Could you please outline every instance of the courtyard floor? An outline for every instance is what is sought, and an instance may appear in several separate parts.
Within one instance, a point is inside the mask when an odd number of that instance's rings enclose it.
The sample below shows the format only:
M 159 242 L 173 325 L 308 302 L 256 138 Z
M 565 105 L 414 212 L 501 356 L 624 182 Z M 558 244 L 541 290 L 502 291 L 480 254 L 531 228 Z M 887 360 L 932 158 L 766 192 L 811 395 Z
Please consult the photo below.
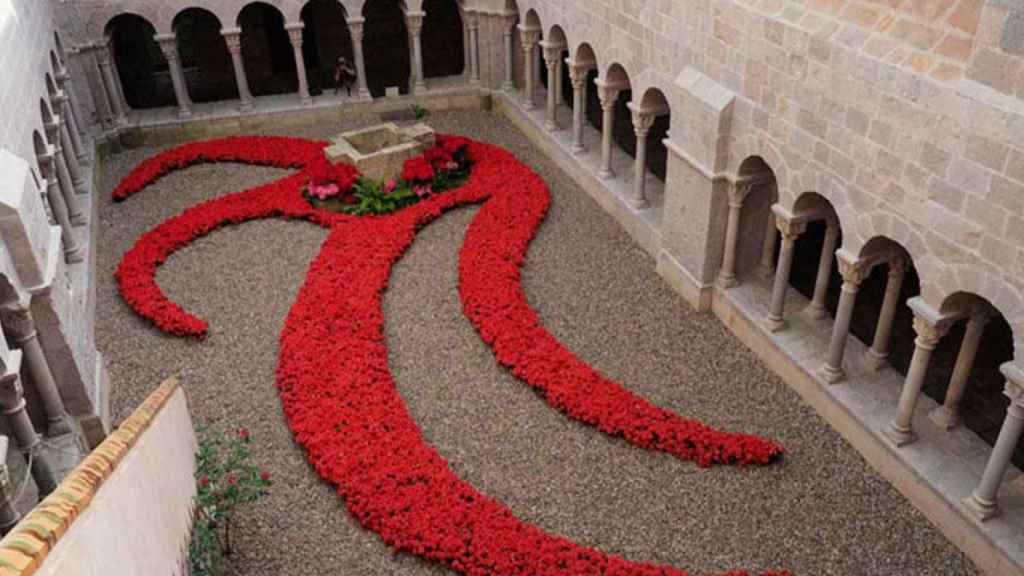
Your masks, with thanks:
M 554 204 L 530 249 L 524 283 L 531 302 L 556 338 L 597 369 L 655 403 L 718 428 L 757 434 L 780 441 L 788 451 L 782 462 L 759 468 L 718 467 L 705 470 L 667 455 L 638 449 L 562 416 L 500 366 L 463 314 L 457 291 L 457 256 L 474 208 L 453 211 L 425 229 L 395 271 L 384 303 L 391 368 L 412 416 L 459 475 L 538 527 L 631 559 L 668 564 L 702 574 L 738 569 L 789 569 L 796 575 L 976 575 L 973 565 L 712 315 L 697 314 L 656 275 L 652 261 L 595 202 L 502 117 L 484 111 L 434 114 L 426 120 L 436 129 L 503 145 L 536 170 L 549 183 Z M 230 575 L 425 574 L 446 572 L 409 556 L 397 556 L 350 518 L 336 493 L 310 468 L 285 423 L 274 384 L 278 337 L 286 314 L 327 231 L 303 222 L 260 221 L 218 231 L 176 254 L 160 269 L 159 282 L 172 299 L 211 323 L 211 335 L 203 342 L 169 338 L 133 314 L 116 293 L 112 272 L 125 251 L 144 232 L 195 203 L 280 177 L 285 171 L 237 165 L 198 166 L 169 175 L 139 195 L 115 206 L 108 194 L 129 170 L 159 149 L 138 148 L 107 158 L 100 209 L 98 344 L 112 373 L 114 421 L 125 417 L 163 378 L 180 374 L 195 420 L 227 431 L 244 425 L 254 433 L 257 465 L 269 470 L 276 481 L 268 497 L 247 508 L 235 536 Z M 267 133 L 323 138 L 377 119 L 363 118 L 346 124 L 285 127 Z

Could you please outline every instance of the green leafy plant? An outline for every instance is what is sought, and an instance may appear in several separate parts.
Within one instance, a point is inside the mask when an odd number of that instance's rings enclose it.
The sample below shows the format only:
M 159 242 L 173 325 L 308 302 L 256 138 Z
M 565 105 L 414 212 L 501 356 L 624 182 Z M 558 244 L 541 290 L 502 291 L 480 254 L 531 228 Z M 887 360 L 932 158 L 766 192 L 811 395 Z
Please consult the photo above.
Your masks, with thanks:
M 222 558 L 231 554 L 231 528 L 237 508 L 265 496 L 271 484 L 270 475 L 251 463 L 252 456 L 249 446 L 252 441 L 249 431 L 245 428 L 238 429 L 234 434 L 216 435 L 204 427 L 197 430 L 199 446 L 196 471 L 197 493 L 195 500 L 195 519 L 189 552 L 192 576 L 217 576 L 220 572 Z
M 413 104 L 412 109 L 415 119 L 420 120 L 426 117 L 430 113 L 427 109 L 423 107 L 418 104 Z

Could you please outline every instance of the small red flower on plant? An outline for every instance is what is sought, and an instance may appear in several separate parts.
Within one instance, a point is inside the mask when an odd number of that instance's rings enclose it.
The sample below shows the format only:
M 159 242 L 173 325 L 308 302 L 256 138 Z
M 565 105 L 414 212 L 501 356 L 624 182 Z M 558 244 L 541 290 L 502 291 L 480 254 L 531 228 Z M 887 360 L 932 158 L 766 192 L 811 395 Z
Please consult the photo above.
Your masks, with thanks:
M 226 477 L 227 483 L 232 486 L 237 484 L 238 482 L 238 478 L 236 474 L 234 473 L 229 473 Z
M 238 438 L 247 443 L 250 439 L 250 433 L 248 429 L 244 427 L 238 429 L 237 434 Z
M 260 480 L 264 482 L 269 482 L 271 477 L 270 473 L 266 471 L 261 471 L 259 475 Z
M 209 476 L 205 475 L 200 478 L 199 483 L 200 487 L 206 487 L 210 484 L 210 480 Z
M 404 164 L 401 176 L 403 180 L 410 182 L 428 182 L 433 180 L 435 175 L 434 168 L 422 155 L 408 160 Z

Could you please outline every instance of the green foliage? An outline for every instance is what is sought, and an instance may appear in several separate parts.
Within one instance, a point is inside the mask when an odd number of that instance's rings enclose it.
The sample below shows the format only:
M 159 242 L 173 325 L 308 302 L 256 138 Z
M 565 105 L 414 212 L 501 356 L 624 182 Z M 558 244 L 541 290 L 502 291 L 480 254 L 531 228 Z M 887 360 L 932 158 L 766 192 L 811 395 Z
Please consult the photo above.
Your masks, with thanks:
M 353 192 L 356 203 L 343 206 L 342 211 L 349 214 L 358 215 L 377 215 L 391 213 L 403 207 L 416 203 L 418 199 L 413 190 L 403 182 L 389 193 L 385 189 L 382 182 L 364 178 L 359 178 L 353 188 Z
M 204 427 L 198 430 L 199 448 L 197 455 L 195 512 L 196 516 L 189 551 L 192 576 L 217 576 L 220 572 L 221 559 L 231 553 L 230 529 L 236 510 L 242 505 L 253 502 L 266 494 L 272 482 L 267 474 L 251 463 L 252 456 L 248 446 L 252 442 L 249 433 L 244 427 L 233 434 L 216 436 Z
M 412 109 L 415 119 L 420 120 L 426 117 L 430 113 L 427 109 L 423 107 L 418 104 L 413 104 Z

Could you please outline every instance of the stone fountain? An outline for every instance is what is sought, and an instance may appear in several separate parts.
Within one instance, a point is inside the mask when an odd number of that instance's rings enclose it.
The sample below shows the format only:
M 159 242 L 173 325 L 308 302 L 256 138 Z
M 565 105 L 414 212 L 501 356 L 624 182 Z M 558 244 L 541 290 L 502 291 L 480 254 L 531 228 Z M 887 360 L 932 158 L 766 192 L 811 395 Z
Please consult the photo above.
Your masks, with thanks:
M 345 163 L 355 166 L 363 176 L 371 179 L 384 180 L 399 175 L 405 161 L 420 155 L 423 151 L 435 145 L 435 134 L 433 128 L 421 123 L 406 127 L 400 127 L 393 123 L 385 123 L 379 125 L 343 133 L 332 139 L 332 145 L 325 149 L 326 157 L 333 163 Z

